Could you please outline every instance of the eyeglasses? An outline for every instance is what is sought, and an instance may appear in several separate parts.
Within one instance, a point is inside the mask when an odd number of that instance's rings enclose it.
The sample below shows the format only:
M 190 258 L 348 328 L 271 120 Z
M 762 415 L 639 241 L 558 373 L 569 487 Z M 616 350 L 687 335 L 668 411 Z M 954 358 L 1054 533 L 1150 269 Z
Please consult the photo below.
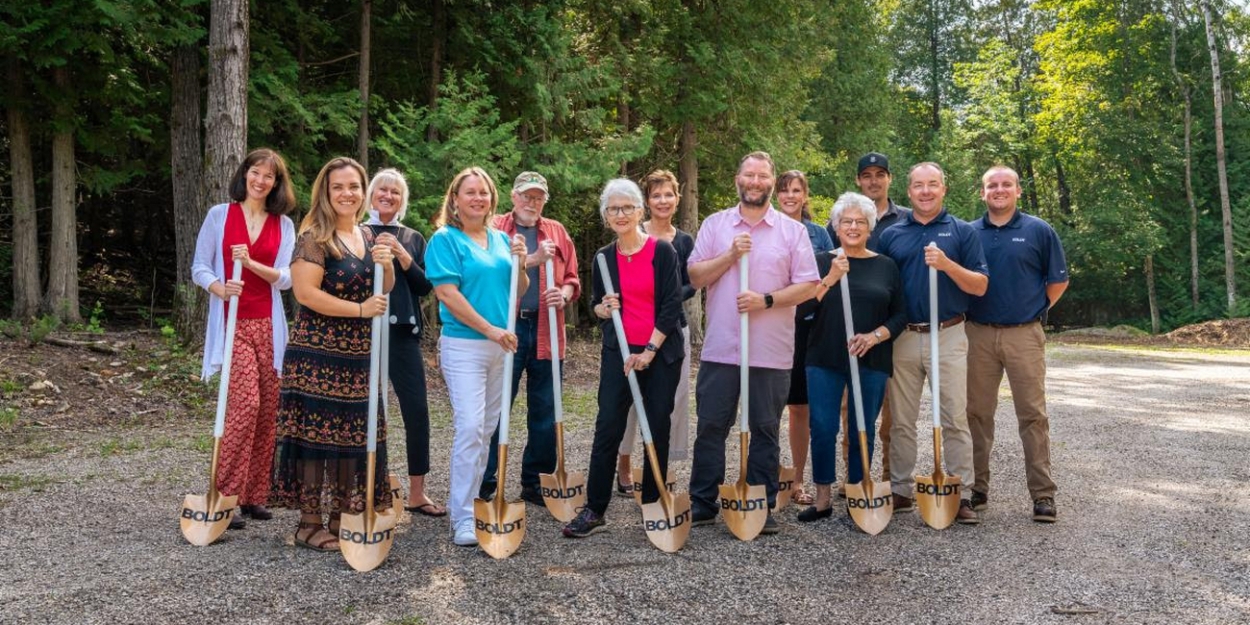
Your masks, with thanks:
M 865 219 L 839 219 L 839 225 L 843 227 L 847 227 L 854 226 L 866 228 L 868 225 L 868 221 Z
M 531 204 L 541 204 L 547 202 L 547 196 L 544 194 L 517 194 L 521 202 Z
M 622 206 L 608 206 L 605 211 L 607 215 L 614 215 L 629 216 L 638 211 L 639 207 L 634 205 L 626 205 Z

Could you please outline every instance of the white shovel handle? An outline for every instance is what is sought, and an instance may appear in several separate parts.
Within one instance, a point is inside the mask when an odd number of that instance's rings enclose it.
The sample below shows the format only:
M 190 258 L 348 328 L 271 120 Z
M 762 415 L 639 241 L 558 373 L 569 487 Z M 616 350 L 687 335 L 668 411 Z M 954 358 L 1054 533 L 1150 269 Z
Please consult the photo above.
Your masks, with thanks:
M 500 446 L 508 445 L 508 437 L 511 403 L 511 389 L 514 361 L 514 355 L 510 353 L 504 353 L 501 411 L 498 429 L 499 436 L 498 441 Z M 514 334 L 516 325 L 519 273 L 520 255 L 512 255 L 510 265 L 510 281 L 507 314 L 506 331 Z
M 226 329 L 226 338 L 220 375 L 216 416 L 214 428 L 214 438 L 221 438 L 224 433 L 224 429 L 228 396 L 228 390 L 231 370 L 233 347 L 237 323 L 238 296 L 232 296 L 229 301 L 228 306 Z M 241 281 L 242 262 L 238 260 L 233 260 L 231 281 Z
M 632 369 L 627 376 L 642 437 L 645 444 L 652 444 L 653 439 L 643 404 L 640 390 L 635 373 Z M 611 309 L 611 316 L 623 362 L 627 360 L 630 353 L 619 309 Z M 606 257 L 601 253 L 596 255 L 596 261 L 599 267 L 606 295 L 617 295 L 612 284 Z
M 555 423 L 561 423 L 563 418 L 559 343 L 560 329 L 555 305 L 548 307 L 548 316 L 553 388 Z M 545 264 L 547 290 L 555 288 L 554 263 L 552 259 L 548 259 Z
M 858 358 L 853 354 L 848 353 L 849 358 L 856 423 L 858 432 L 865 432 L 865 425 Z M 848 342 L 854 335 L 853 319 L 848 281 L 850 271 L 839 280 L 840 286 L 842 307 L 844 315 L 846 337 Z M 844 251 L 839 248 L 838 252 Z
M 376 316 L 371 319 L 370 364 L 368 387 L 369 397 L 367 419 L 367 453 L 376 451 L 377 420 L 378 413 L 379 395 L 378 391 L 380 374 L 383 316 Z M 381 295 L 383 291 L 383 264 L 375 262 L 373 266 L 373 296 Z
M 739 416 L 739 432 L 748 430 L 749 384 L 749 317 L 747 312 L 740 312 L 740 393 Z M 740 293 L 748 290 L 749 286 L 748 272 L 749 272 L 748 254 L 743 254 L 739 260 L 739 273 Z
M 928 269 L 929 282 L 930 318 L 929 328 L 930 348 L 930 367 L 929 376 L 931 383 L 933 426 L 940 427 L 940 372 L 939 349 L 939 336 L 940 324 L 938 312 L 938 274 L 935 267 L 931 266 Z M 937 248 L 936 242 L 930 242 L 928 247 Z

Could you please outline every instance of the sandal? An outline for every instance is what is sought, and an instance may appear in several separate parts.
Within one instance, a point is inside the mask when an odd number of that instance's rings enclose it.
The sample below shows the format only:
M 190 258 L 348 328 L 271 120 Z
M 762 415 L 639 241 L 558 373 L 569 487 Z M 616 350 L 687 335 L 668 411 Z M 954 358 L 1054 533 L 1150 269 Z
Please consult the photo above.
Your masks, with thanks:
M 308 523 L 300 521 L 295 536 L 295 545 L 320 552 L 328 552 L 339 551 L 338 538 L 319 523 Z M 313 538 L 320 534 L 325 534 L 324 538 L 317 542 L 312 542 Z M 304 530 L 312 530 L 301 539 L 300 532 Z
M 793 495 L 793 501 L 797 504 L 810 506 L 814 504 L 814 497 L 812 494 L 808 493 L 800 486 Z
M 405 506 L 404 509 L 409 512 L 413 512 L 430 517 L 443 517 L 447 515 L 447 509 L 427 500 L 426 503 L 414 506 Z

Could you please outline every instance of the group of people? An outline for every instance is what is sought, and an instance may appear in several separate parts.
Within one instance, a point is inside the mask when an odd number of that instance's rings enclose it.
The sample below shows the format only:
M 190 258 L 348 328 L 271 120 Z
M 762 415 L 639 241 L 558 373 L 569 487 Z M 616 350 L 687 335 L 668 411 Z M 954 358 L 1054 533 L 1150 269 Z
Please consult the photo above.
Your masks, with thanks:
M 653 170 L 638 183 L 621 177 L 605 184 L 598 213 L 614 240 L 601 249 L 608 276 L 593 262 L 590 305 L 602 332 L 598 404 L 584 506 L 562 532 L 581 538 L 603 529 L 612 492 L 629 493 L 635 417 L 627 376 L 637 376 L 662 476 L 670 463 L 691 457 L 692 526 L 714 523 L 720 508 L 716 489 L 725 479 L 725 445 L 739 407 L 739 314 L 749 317 L 749 483 L 764 485 L 770 509 L 777 501 L 782 409 L 788 413 L 801 523 L 826 518 L 834 511 L 838 430 L 845 430 L 846 483 L 863 480 L 859 454 L 872 456 L 879 413 L 883 463 L 897 512 L 912 509 L 919 400 L 929 365 L 929 333 L 939 333 L 941 401 L 947 464 L 970 492 L 961 502 L 957 521 L 974 524 L 987 503 L 998 387 L 1005 370 L 1016 406 L 1035 521 L 1056 520 L 1045 400 L 1044 317 L 1068 285 L 1063 250 L 1051 226 L 1018 210 L 1019 178 L 1009 167 L 992 166 L 982 178 L 986 215 L 970 224 L 945 212 L 946 177 L 938 163 L 918 163 L 907 174 L 908 211 L 888 198 L 892 175 L 887 157 L 873 152 L 859 160 L 855 192 L 838 197 L 826 228 L 812 222 L 807 179 L 799 170 L 778 174 L 768 153 L 752 152 L 742 159 L 735 177 L 739 203 L 706 218 L 695 237 L 675 227 L 681 188 L 671 171 Z M 539 475 L 556 469 L 552 360 L 566 357 L 564 310 L 583 297 L 575 245 L 562 223 L 542 215 L 551 193 L 541 173 L 524 171 L 512 182 L 510 212 L 499 214 L 500 191 L 481 167 L 464 168 L 449 184 L 429 240 L 403 224 L 409 190 L 401 172 L 384 168 L 371 179 L 352 158 L 333 158 L 312 183 L 310 206 L 297 231 L 288 215 L 296 205 L 286 164 L 276 152 L 262 148 L 247 155 L 230 185 L 231 202 L 210 208 L 197 243 L 192 277 L 211 297 L 203 367 L 205 379 L 221 368 L 226 300 L 240 298 L 218 490 L 239 496 L 240 510 L 230 528 L 273 517 L 268 505 L 300 511 L 295 544 L 321 551 L 337 550 L 339 517 L 362 511 L 370 487 L 378 510 L 395 505 L 385 477 L 366 485 L 365 438 L 369 389 L 370 318 L 388 315 L 390 374 L 405 426 L 409 480 L 406 510 L 430 516 L 449 516 L 454 543 L 475 546 L 473 499 L 499 497 L 494 480 L 505 359 L 512 358 L 512 401 L 526 375 L 528 437 L 521 464 L 521 499 L 543 506 Z M 421 299 L 432 292 L 440 305 L 439 363 L 448 391 L 454 427 L 446 508 L 426 495 L 430 429 L 421 338 Z M 695 388 L 697 433 L 688 446 L 690 342 L 683 302 L 706 288 L 706 331 Z M 860 450 L 855 420 L 846 421 L 852 354 L 859 362 L 869 449 Z M 938 328 L 929 327 L 928 268 L 938 271 Z M 300 306 L 289 335 L 280 290 L 291 288 Z M 854 335 L 847 337 L 839 284 L 849 286 Z M 642 472 L 642 503 L 657 501 L 660 492 L 650 471 Z M 385 423 L 377 435 L 377 476 L 387 476 Z M 611 318 L 619 311 L 629 353 L 622 355 Z M 519 258 L 515 309 L 508 310 L 514 260 Z M 810 456 L 814 494 L 801 488 L 804 465 Z M 555 308 L 559 330 L 554 349 L 546 312 Z M 244 268 L 242 280 L 232 281 L 226 270 L 237 259 Z M 762 534 L 780 530 L 770 512 Z M 739 263 L 746 256 L 747 285 L 740 284 Z

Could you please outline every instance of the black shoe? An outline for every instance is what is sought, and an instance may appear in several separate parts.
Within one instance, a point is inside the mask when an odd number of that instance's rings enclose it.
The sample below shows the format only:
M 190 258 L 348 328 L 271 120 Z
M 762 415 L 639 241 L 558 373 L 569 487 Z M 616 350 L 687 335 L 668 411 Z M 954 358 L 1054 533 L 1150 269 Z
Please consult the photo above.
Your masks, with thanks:
M 914 510 L 914 501 L 910 498 L 896 494 L 892 494 L 892 505 L 894 513 L 910 512 Z
M 772 514 L 768 514 L 765 522 L 760 532 L 761 535 L 772 535 L 780 533 L 780 528 Z
M 241 530 L 246 528 L 246 522 L 242 514 L 239 509 L 236 509 L 232 515 L 228 527 L 229 530 Z
M 271 511 L 263 505 L 245 505 L 240 507 L 241 512 L 254 520 L 262 521 L 272 519 L 273 516 Z
M 1034 501 L 1033 512 L 1033 519 L 1035 522 L 1048 523 L 1053 523 L 1057 521 L 1057 512 L 1053 498 L 1047 497 L 1043 497 Z
M 601 531 L 605 528 L 606 523 L 602 518 L 587 507 L 583 507 L 580 511 L 577 516 L 564 527 L 562 532 L 565 537 L 572 538 L 582 538 Z
M 973 525 L 980 524 L 979 516 L 972 506 L 970 500 L 966 499 L 962 499 L 956 516 L 956 521 L 960 524 Z
M 979 512 L 988 509 L 988 495 L 974 490 L 971 497 L 970 501 L 972 509 Z
M 710 525 L 714 524 L 717 516 L 715 512 L 703 512 L 696 511 L 692 512 L 691 527 L 696 527 Z
M 478 498 L 487 501 L 492 501 L 495 495 L 496 489 L 494 485 L 483 484 L 479 490 Z
M 812 522 L 830 517 L 833 511 L 832 506 L 821 511 L 814 506 L 810 506 L 798 514 L 796 518 L 800 522 Z
M 539 506 L 545 506 L 546 504 L 542 496 L 537 489 L 522 487 L 520 497 L 525 502 Z

